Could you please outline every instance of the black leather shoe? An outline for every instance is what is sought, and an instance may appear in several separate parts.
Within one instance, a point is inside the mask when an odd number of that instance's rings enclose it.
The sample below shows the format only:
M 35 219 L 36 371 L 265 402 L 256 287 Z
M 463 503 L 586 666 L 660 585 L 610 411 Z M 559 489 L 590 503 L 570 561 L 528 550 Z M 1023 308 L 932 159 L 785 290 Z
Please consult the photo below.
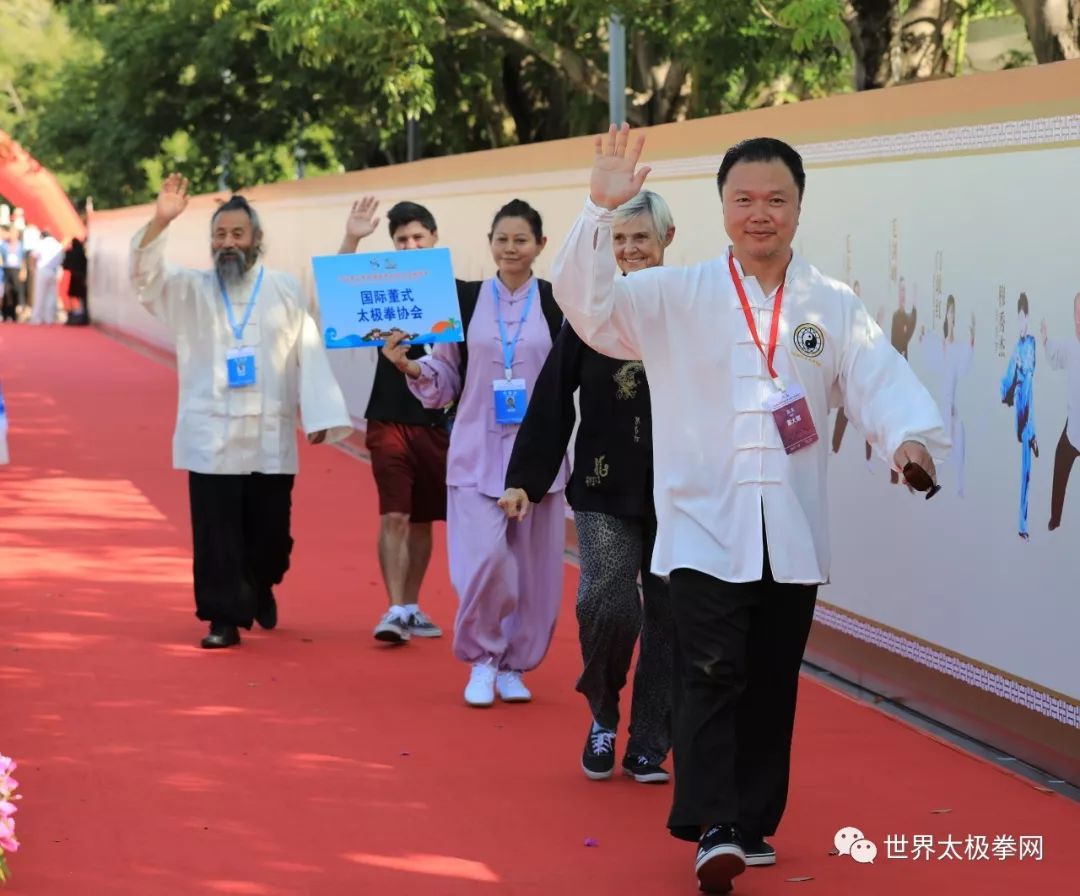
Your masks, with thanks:
M 267 596 L 259 598 L 255 619 L 261 628 L 267 630 L 271 630 L 276 627 L 278 619 L 278 613 L 276 601 L 272 593 L 268 591 Z
M 231 647 L 240 643 L 239 627 L 225 624 L 211 623 L 209 632 L 202 640 L 200 646 L 204 649 L 215 649 Z

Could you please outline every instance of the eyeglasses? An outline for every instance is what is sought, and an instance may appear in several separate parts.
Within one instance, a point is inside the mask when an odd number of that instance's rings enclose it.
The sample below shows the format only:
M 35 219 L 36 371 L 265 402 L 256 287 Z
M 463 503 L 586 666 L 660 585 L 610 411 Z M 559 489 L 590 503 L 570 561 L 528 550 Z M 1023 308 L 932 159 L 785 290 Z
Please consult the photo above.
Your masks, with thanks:
M 927 471 L 915 462 L 908 462 L 902 470 L 905 480 L 911 487 L 917 491 L 926 493 L 926 500 L 930 499 L 941 490 L 941 486 L 935 483 Z

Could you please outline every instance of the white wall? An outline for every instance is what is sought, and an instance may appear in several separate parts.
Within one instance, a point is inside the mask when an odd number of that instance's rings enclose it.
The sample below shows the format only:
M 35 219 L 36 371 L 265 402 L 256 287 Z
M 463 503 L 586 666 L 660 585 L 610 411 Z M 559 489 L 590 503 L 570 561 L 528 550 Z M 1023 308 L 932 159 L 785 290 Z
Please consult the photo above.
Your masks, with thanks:
M 990 690 L 986 676 L 1030 683 L 1038 698 L 1002 695 L 1080 728 L 1080 663 L 1075 645 L 1080 626 L 1080 466 L 1073 472 L 1061 529 L 1047 532 L 1054 453 L 1069 407 L 1080 416 L 1080 396 L 1067 394 L 1067 373 L 1052 370 L 1039 346 L 1034 409 L 1041 455 L 1032 466 L 1028 542 L 1017 537 L 1020 460 L 1012 410 L 1001 404 L 998 387 L 1008 360 L 997 349 L 1000 334 L 1009 352 L 1016 341 L 1016 301 L 1023 289 L 1031 301 L 1033 334 L 1044 317 L 1053 338 L 1077 339 L 1071 304 L 1080 287 L 1075 247 L 1080 226 L 1080 107 L 1066 113 L 1017 119 L 1015 110 L 983 114 L 983 124 L 898 130 L 894 125 L 844 139 L 800 142 L 808 164 L 808 186 L 797 247 L 814 265 L 843 280 L 859 280 L 870 311 L 883 310 L 886 330 L 896 302 L 897 278 L 904 276 L 930 340 L 942 329 L 933 301 L 956 295 L 959 339 L 967 339 L 971 314 L 977 322 L 972 365 L 959 381 L 958 408 L 966 430 L 966 492 L 956 495 L 954 468 L 942 470 L 943 493 L 927 504 L 891 483 L 880 461 L 867 468 L 861 436 L 851 427 L 830 471 L 835 565 L 832 584 L 821 592 L 824 605 L 865 626 L 881 647 L 909 636 L 926 646 L 944 672 Z M 456 178 L 426 179 L 430 168 L 396 168 L 395 187 L 378 192 L 383 212 L 399 198 L 418 201 L 430 207 L 440 225 L 441 244 L 451 248 L 457 275 L 470 280 L 494 272 L 484 239 L 494 210 L 517 195 L 540 209 L 552 240 L 537 269 L 543 277 L 584 197 L 589 151 L 581 140 L 550 145 L 551 168 L 497 177 L 499 157 L 513 163 L 513 152 L 485 154 L 484 172 Z M 348 205 L 378 177 L 369 173 L 363 184 L 336 192 L 313 182 L 309 197 L 293 185 L 285 196 L 267 186 L 257 197 L 269 244 L 268 264 L 292 270 L 310 285 L 309 256 L 336 251 Z M 723 143 L 712 154 L 668 152 L 657 164 L 648 184 L 668 198 L 678 232 L 667 262 L 690 263 L 715 254 L 726 245 L 713 181 Z M 128 240 L 149 211 L 148 207 L 96 214 L 91 232 L 91 300 L 94 317 L 162 345 L 169 336 L 135 304 L 125 273 Z M 211 198 L 199 198 L 172 230 L 169 254 L 176 263 L 206 265 Z M 362 416 L 374 367 L 374 350 L 340 350 L 331 354 L 355 418 Z M 935 394 L 940 390 L 924 343 L 916 335 L 911 364 Z M 384 224 L 367 245 L 374 250 L 391 247 Z M 999 293 L 1004 295 L 1004 333 L 999 334 Z M 832 419 L 818 422 L 823 438 L 831 438 Z

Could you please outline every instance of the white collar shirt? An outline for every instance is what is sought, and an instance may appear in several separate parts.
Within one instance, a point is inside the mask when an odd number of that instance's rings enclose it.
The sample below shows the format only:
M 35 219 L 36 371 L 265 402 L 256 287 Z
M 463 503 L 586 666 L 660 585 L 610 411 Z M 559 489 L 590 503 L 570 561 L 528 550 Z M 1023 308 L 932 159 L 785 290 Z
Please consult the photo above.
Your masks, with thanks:
M 238 343 L 231 328 L 215 272 L 172 266 L 164 261 L 165 233 L 140 249 L 145 226 L 134 236 L 131 253 L 131 279 L 146 310 L 167 323 L 175 335 L 179 386 L 178 412 L 173 444 L 174 467 L 207 474 L 294 473 L 298 470 L 296 430 L 300 412 L 306 434 L 327 430 L 327 442 L 340 441 L 353 430 L 342 392 L 332 372 L 318 325 L 308 310 L 296 279 L 283 272 L 268 270 L 257 264 L 230 294 L 235 320 L 241 322 L 260 269 L 264 276 L 250 318 Z M 256 385 L 239 388 L 228 387 L 227 352 L 241 344 L 255 353 Z
M 773 577 L 783 583 L 819 584 L 829 580 L 830 557 L 826 492 L 827 441 L 823 436 L 829 410 L 843 403 L 846 413 L 888 463 L 903 441 L 919 441 L 940 459 L 950 446 L 936 403 L 851 290 L 825 276 L 796 255 L 786 269 L 775 366 L 784 384 L 803 387 L 819 441 L 788 456 L 773 418 L 763 405 L 775 389 L 762 353 L 752 337 L 724 255 L 691 267 L 656 267 L 617 278 L 612 246 L 611 213 L 587 201 L 554 264 L 553 293 L 578 335 L 595 350 L 619 359 L 642 359 L 649 380 L 653 407 L 655 491 L 658 531 L 652 562 L 652 572 L 663 576 L 678 568 L 690 568 L 731 583 L 761 580 L 764 560 L 763 522 Z M 776 292 L 766 297 L 755 279 L 748 276 L 743 284 L 762 343 L 767 344 Z

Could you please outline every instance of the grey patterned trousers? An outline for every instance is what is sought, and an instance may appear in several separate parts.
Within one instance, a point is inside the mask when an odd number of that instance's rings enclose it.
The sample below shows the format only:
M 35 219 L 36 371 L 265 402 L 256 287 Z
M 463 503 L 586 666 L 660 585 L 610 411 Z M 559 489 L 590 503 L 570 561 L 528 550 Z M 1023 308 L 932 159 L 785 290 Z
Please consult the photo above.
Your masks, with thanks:
M 635 646 L 640 636 L 640 652 L 635 672 L 631 708 L 629 755 L 644 755 L 650 762 L 660 763 L 670 751 L 673 660 L 673 625 L 667 582 L 648 572 L 656 530 L 656 523 L 593 512 L 575 512 L 580 556 L 580 580 L 576 608 L 584 669 L 575 688 L 587 698 L 595 723 L 614 731 L 619 723 L 619 693 L 625 685 Z M 639 571 L 643 580 L 640 593 L 638 585 Z

